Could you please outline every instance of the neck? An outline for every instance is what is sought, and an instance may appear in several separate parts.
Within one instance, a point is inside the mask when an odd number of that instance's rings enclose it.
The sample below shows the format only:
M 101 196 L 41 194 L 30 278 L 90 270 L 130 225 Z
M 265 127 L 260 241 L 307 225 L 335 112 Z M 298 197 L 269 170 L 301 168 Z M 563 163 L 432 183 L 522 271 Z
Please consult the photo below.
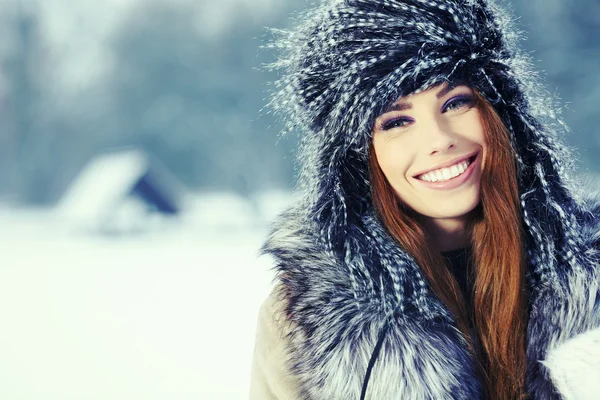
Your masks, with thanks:
M 451 251 L 466 247 L 470 244 L 470 237 L 467 226 L 466 220 L 461 218 L 451 219 L 438 219 L 426 218 L 421 223 L 428 236 L 431 245 L 436 248 L 441 252 Z

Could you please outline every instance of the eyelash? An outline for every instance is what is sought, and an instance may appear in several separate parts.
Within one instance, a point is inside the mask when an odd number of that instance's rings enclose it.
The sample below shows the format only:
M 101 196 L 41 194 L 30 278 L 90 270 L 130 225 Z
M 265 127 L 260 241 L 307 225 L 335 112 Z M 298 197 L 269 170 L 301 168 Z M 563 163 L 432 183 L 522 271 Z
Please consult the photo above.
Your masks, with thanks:
M 471 107 L 473 103 L 473 97 L 466 95 L 461 95 L 453 98 L 449 101 L 446 104 L 444 111 L 445 112 L 446 110 L 459 109 L 465 106 Z M 397 125 L 397 123 L 412 122 L 412 119 L 403 117 L 392 119 L 381 124 L 381 129 L 385 131 L 395 128 L 403 128 L 407 124 Z M 455 109 L 450 107 L 458 105 Z

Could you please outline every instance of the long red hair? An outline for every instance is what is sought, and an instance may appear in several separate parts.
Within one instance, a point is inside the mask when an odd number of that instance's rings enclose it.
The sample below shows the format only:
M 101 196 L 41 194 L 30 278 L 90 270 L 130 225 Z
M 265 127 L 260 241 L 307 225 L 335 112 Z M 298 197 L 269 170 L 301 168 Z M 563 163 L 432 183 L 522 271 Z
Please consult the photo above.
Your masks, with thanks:
M 473 265 L 472 276 L 474 282 L 473 315 L 481 351 L 476 351 L 476 346 L 468 331 L 469 318 L 465 300 L 457 283 L 440 251 L 427 245 L 426 234 L 411 212 L 404 207 L 379 166 L 373 146 L 369 146 L 369 164 L 373 203 L 380 219 L 393 238 L 415 259 L 425 275 L 432 290 L 456 317 L 458 327 L 466 339 L 486 388 L 488 398 L 498 400 L 526 399 L 525 381 L 526 365 L 525 339 L 527 324 L 527 293 L 525 287 L 525 262 L 524 236 L 517 184 L 516 159 L 510 143 L 509 132 L 494 108 L 480 94 L 475 91 L 487 148 L 487 153 L 480 186 L 480 203 L 474 211 L 469 226 Z

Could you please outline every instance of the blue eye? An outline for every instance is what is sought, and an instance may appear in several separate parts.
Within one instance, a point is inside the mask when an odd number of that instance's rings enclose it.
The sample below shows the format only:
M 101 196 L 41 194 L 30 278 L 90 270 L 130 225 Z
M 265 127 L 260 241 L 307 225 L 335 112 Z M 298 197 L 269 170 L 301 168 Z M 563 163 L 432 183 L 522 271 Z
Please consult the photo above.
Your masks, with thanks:
M 473 104 L 473 97 L 469 96 L 457 96 L 449 101 L 444 108 L 443 112 L 447 111 L 448 110 L 454 110 L 463 108 L 466 106 L 471 107 Z
M 404 118 L 397 118 L 389 120 L 383 123 L 382 124 L 382 130 L 389 130 L 395 128 L 402 127 L 406 126 L 407 123 L 411 122 L 411 120 Z

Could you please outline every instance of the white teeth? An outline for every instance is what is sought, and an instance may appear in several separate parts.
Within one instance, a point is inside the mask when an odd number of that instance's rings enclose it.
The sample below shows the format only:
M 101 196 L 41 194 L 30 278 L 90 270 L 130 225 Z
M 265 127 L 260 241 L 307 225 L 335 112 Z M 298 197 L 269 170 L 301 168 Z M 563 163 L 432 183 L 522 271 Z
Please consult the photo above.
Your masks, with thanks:
M 450 167 L 443 168 L 433 171 L 431 171 L 418 177 L 418 179 L 431 182 L 436 182 L 448 180 L 461 174 L 466 170 L 470 163 L 467 159 Z
M 460 174 L 460 171 L 459 171 L 457 166 L 455 165 L 454 165 L 450 168 L 452 176 L 456 176 Z

